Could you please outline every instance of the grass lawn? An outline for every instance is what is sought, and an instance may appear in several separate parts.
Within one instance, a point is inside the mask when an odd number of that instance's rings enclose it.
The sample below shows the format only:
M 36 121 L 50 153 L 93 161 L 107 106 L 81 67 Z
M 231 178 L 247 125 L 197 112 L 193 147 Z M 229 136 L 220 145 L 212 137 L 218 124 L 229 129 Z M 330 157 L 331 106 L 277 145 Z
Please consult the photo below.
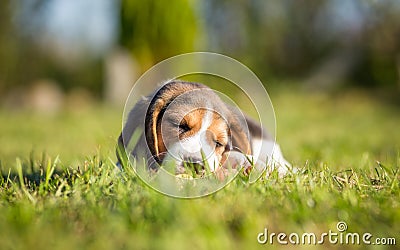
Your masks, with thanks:
M 118 172 L 113 165 L 115 161 L 114 146 L 121 127 L 122 109 L 113 109 L 102 106 L 68 110 L 54 116 L 46 116 L 29 112 L 0 110 L 0 166 L 2 173 L 0 180 L 0 249 L 256 249 L 291 248 L 293 244 L 283 245 L 279 244 L 277 237 L 263 245 L 257 242 L 258 235 L 268 229 L 268 237 L 273 233 L 285 233 L 287 242 L 291 233 L 297 233 L 300 237 L 299 249 L 310 247 L 301 243 L 303 233 L 315 233 L 318 242 L 322 233 L 338 233 L 337 222 L 345 222 L 348 229 L 341 234 L 356 233 L 360 235 L 360 244 L 331 244 L 326 237 L 324 246 L 318 245 L 313 248 L 398 249 L 400 242 L 400 129 L 400 109 L 382 98 L 358 91 L 344 91 L 328 95 L 295 90 L 279 89 L 270 92 L 277 116 L 277 138 L 287 159 L 302 170 L 281 179 L 274 175 L 249 186 L 244 177 L 238 177 L 224 189 L 208 197 L 189 200 L 176 199 L 163 196 L 144 185 L 130 171 Z M 369 240 L 373 244 L 377 238 L 395 238 L 397 245 L 364 245 L 361 238 L 364 233 L 371 233 Z

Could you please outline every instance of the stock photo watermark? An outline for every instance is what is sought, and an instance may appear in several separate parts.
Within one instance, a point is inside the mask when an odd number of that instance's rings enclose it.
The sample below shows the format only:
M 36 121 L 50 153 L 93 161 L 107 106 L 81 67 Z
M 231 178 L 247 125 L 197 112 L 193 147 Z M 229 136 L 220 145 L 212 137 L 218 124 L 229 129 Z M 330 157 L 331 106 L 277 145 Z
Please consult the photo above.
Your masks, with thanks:
M 336 230 L 328 230 L 327 232 L 317 233 L 310 232 L 296 233 L 294 232 L 290 233 L 280 232 L 278 233 L 269 231 L 268 228 L 264 228 L 264 231 L 259 233 L 257 236 L 257 240 L 259 244 L 267 245 L 272 245 L 276 244 L 283 245 L 317 245 L 328 244 L 337 245 L 335 244 L 344 245 L 362 245 L 360 244 L 369 245 L 396 245 L 396 237 L 376 237 L 372 233 L 368 232 L 347 232 L 348 227 L 345 222 L 342 221 L 337 223 Z

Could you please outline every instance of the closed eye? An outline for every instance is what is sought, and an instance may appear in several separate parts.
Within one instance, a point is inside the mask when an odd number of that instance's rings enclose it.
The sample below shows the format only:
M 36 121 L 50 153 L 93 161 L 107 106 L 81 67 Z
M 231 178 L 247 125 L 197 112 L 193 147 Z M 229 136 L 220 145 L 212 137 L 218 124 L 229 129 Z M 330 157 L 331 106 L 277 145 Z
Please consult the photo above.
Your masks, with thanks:
M 223 147 L 224 146 L 221 142 L 217 141 L 215 141 L 216 148 L 217 147 Z
M 182 122 L 179 126 L 179 130 L 181 134 L 182 133 L 186 132 L 190 130 L 190 128 L 187 124 L 183 123 Z

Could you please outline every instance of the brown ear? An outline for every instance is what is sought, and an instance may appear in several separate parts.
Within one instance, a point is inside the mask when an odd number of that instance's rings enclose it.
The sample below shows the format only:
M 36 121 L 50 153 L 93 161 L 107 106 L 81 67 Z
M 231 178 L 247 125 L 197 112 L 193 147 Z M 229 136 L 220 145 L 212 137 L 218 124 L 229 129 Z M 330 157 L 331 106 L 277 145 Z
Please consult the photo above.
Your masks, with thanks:
M 166 108 L 167 104 L 165 100 L 160 98 L 155 98 L 158 96 L 155 96 L 147 112 L 146 119 L 146 136 L 147 142 L 151 152 L 153 156 L 158 156 L 160 152 L 160 147 L 163 147 L 163 145 L 161 133 L 158 133 L 160 128 L 159 122 L 161 121 L 161 117 Z
M 155 94 L 152 99 L 150 103 L 149 107 L 146 113 L 146 120 L 145 124 L 146 138 L 148 144 L 152 155 L 158 158 L 160 152 L 164 152 L 166 149 L 160 131 L 161 126 L 160 122 L 162 117 L 168 106 L 176 97 L 185 92 L 195 89 L 201 88 L 205 88 L 205 86 L 195 83 L 179 81 L 171 81 L 162 86 Z
M 245 124 L 244 127 L 240 125 L 238 121 L 235 120 L 230 123 L 230 131 L 232 143 L 232 150 L 237 151 L 239 151 L 245 154 L 251 154 L 251 149 L 249 136 L 245 129 L 243 129 L 247 127 Z

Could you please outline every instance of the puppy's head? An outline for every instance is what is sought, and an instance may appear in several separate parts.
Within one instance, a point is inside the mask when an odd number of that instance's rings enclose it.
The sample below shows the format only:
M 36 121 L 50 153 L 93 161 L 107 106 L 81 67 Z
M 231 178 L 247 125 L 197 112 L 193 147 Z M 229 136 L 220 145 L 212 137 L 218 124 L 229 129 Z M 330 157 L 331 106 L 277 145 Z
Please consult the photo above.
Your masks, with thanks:
M 248 133 L 244 127 L 247 127 L 217 95 L 209 88 L 201 84 L 184 82 L 172 82 L 163 86 L 154 96 L 151 101 L 146 114 L 145 129 L 146 140 L 152 155 L 154 156 L 158 163 L 162 163 L 164 159 L 173 159 L 177 167 L 181 167 L 186 163 L 196 164 L 202 167 L 208 166 L 212 172 L 223 163 L 225 154 L 232 150 L 240 151 L 246 154 L 250 154 L 250 146 Z

